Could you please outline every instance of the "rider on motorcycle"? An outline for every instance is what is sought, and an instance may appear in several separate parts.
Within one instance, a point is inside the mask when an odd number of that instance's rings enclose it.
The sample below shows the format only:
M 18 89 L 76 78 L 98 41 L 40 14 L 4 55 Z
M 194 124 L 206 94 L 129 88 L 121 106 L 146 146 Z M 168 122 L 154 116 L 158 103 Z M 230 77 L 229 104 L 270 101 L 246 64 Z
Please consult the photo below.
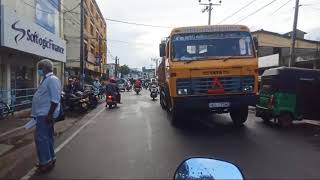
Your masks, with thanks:
M 102 89 L 103 91 L 102 86 L 98 78 L 96 78 L 93 82 L 93 88 L 95 92 L 95 94 L 99 95 L 100 97 L 102 94 Z
M 138 79 L 137 79 L 134 84 L 134 87 L 137 88 L 141 88 L 142 82 Z
M 150 84 L 149 85 L 149 89 L 151 93 L 151 88 L 155 88 L 159 85 L 158 84 L 155 78 L 152 78 Z
M 71 77 L 68 81 L 68 85 L 66 86 L 65 91 L 67 94 L 74 94 L 76 92 L 76 88 L 74 82 L 74 81 Z
M 109 96 L 109 95 L 117 97 L 116 98 L 118 103 L 121 104 L 121 98 L 120 89 L 118 87 L 116 83 L 116 80 L 112 79 L 110 79 L 108 83 L 106 85 L 106 95 Z

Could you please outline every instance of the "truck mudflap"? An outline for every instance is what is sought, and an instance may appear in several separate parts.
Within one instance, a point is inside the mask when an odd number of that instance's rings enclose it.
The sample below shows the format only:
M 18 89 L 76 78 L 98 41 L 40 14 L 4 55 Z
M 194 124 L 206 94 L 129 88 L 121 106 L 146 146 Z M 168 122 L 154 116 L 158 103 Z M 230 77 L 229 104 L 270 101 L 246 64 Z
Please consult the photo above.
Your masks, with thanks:
M 182 97 L 178 97 L 174 98 L 174 102 L 175 106 L 178 110 L 193 110 L 202 111 L 200 110 L 209 111 L 211 110 L 216 111 L 223 111 L 227 110 L 227 111 L 232 108 L 235 108 L 243 106 L 255 106 L 257 101 L 257 96 L 253 94 L 249 94 L 251 95 L 239 95 L 217 96 L 196 96 Z

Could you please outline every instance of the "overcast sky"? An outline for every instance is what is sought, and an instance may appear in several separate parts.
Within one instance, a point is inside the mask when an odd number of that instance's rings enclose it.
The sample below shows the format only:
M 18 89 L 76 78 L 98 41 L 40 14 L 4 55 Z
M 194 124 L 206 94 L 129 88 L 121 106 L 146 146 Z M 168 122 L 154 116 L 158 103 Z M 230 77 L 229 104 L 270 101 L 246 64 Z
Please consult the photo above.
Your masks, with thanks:
M 125 0 L 121 1 L 117 0 L 96 0 L 105 18 L 115 19 L 124 21 L 147 24 L 174 27 L 196 25 L 203 25 L 207 24 L 209 14 L 200 12 L 203 7 L 198 5 L 198 0 Z M 120 64 L 127 64 L 133 68 L 140 68 L 143 66 L 149 67 L 154 64 L 150 59 L 154 57 L 159 57 L 159 51 L 158 49 L 161 38 L 168 36 L 170 32 L 170 28 L 156 28 L 124 24 L 115 22 L 107 21 L 107 31 L 108 47 L 112 55 L 120 57 Z M 294 6 L 295 0 L 292 0 L 280 10 L 275 11 L 290 0 L 275 0 L 275 2 L 254 15 L 238 23 L 246 25 L 253 31 L 260 29 L 281 33 L 285 33 L 291 31 L 293 22 Z M 301 7 L 299 15 L 298 28 L 308 33 L 307 38 L 315 40 L 320 40 L 320 0 L 300 0 Z M 213 11 L 212 22 L 215 25 L 239 9 L 253 0 L 222 0 L 221 6 L 215 6 Z M 257 0 L 237 14 L 223 22 L 222 24 L 233 24 L 237 22 L 261 7 L 273 1 L 274 0 Z M 108 63 L 114 62 L 108 55 Z M 215 4 L 217 1 L 212 0 Z M 205 2 L 208 0 L 201 0 Z

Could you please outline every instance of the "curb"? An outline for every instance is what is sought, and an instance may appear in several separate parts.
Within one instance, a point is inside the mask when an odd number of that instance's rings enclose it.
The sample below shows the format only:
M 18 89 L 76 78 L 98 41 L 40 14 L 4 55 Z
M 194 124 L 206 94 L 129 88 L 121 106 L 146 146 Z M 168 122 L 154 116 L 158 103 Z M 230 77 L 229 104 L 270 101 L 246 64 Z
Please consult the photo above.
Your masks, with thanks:
M 1 134 L 0 133 L 0 138 L 1 138 L 8 135 L 18 131 L 24 128 L 24 126 L 20 126 L 20 127 L 15 128 L 11 130 L 5 132 Z

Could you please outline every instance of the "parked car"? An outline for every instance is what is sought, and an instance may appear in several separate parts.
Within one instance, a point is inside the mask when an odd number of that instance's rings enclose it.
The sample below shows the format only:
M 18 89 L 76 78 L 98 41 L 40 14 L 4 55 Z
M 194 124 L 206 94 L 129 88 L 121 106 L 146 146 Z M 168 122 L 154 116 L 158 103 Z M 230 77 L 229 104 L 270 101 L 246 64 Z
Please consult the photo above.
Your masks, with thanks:
M 124 79 L 118 79 L 117 81 L 117 85 L 120 90 L 121 91 L 125 91 L 126 90 L 125 83 L 126 85 L 126 80 Z

